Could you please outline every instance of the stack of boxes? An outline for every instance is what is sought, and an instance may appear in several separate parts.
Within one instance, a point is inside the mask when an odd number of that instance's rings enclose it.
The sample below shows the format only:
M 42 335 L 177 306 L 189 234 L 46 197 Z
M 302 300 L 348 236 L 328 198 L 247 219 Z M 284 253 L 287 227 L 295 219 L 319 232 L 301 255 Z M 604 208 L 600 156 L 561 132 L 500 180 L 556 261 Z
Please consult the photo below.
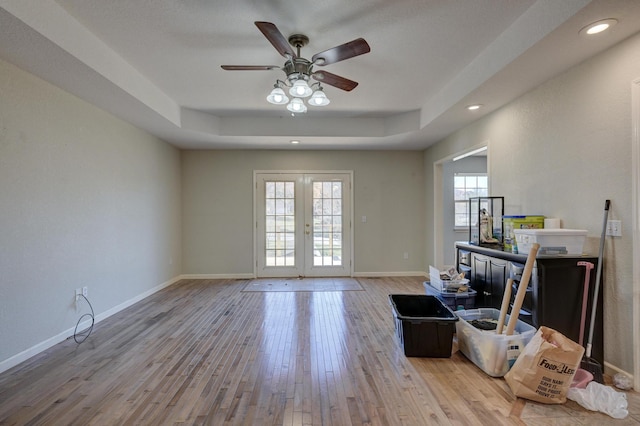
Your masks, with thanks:
M 514 229 L 540 229 L 544 228 L 544 222 L 545 216 L 539 215 L 512 215 L 503 217 L 504 234 L 504 250 L 509 251 L 516 252 L 517 247 L 515 247 L 516 243 Z

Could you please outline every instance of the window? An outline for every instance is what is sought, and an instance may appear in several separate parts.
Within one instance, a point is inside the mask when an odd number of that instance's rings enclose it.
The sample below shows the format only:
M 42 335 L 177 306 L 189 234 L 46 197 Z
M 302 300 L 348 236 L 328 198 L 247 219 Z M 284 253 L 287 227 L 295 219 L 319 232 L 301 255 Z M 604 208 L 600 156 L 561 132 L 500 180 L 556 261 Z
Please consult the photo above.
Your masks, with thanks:
M 343 215 L 342 208 L 342 181 L 314 181 L 312 198 L 313 206 L 313 249 L 314 253 L 313 266 L 329 265 L 338 266 L 342 264 L 342 219 Z
M 295 182 L 291 181 L 267 181 L 265 185 L 265 257 L 267 266 L 295 266 Z
M 466 173 L 455 173 L 454 178 L 454 224 L 456 228 L 465 228 L 469 226 L 468 220 L 469 216 L 469 204 L 468 199 L 471 197 L 477 197 L 488 196 L 488 178 L 486 173 L 476 173 L 472 174 Z

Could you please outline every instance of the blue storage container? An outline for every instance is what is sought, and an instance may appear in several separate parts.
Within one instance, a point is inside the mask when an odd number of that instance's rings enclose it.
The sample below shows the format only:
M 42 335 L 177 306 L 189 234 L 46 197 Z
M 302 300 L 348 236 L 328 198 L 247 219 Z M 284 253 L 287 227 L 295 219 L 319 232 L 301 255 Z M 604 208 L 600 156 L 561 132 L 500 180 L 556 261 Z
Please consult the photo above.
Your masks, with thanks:
M 429 282 L 425 280 L 424 285 L 426 294 L 437 297 L 445 303 L 450 309 L 457 310 L 461 308 L 463 310 L 471 309 L 475 307 L 475 299 L 477 292 L 470 288 L 465 292 L 442 292 L 431 286 Z

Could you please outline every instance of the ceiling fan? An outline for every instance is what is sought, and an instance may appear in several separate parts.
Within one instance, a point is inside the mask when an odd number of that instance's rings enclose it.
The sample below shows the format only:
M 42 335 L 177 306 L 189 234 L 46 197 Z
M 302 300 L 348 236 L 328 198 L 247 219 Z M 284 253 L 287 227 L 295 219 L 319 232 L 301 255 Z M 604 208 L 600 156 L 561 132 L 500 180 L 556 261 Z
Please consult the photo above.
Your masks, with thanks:
M 323 70 L 314 71 L 314 66 L 324 66 L 370 52 L 370 47 L 364 39 L 360 38 L 315 54 L 310 60 L 303 58 L 300 54 L 300 49 L 309 43 L 309 38 L 302 34 L 293 34 L 287 40 L 273 23 L 260 21 L 254 23 L 267 39 L 286 60 L 282 67 L 275 65 L 221 65 L 222 69 L 234 71 L 239 70 L 265 70 L 282 69 L 286 75 L 286 81 L 277 80 L 271 93 L 267 98 L 270 103 L 277 104 L 288 104 L 287 108 L 293 113 L 298 112 L 306 112 L 306 107 L 300 98 L 311 96 L 309 103 L 315 106 L 323 106 L 328 104 L 329 102 L 319 83 L 323 83 L 347 91 L 351 91 L 357 86 L 357 82 Z M 293 98 L 290 103 L 283 89 L 286 85 L 289 89 L 289 93 Z M 308 84 L 310 77 L 317 81 L 312 86 Z M 315 92 L 311 87 L 315 85 L 319 86 Z

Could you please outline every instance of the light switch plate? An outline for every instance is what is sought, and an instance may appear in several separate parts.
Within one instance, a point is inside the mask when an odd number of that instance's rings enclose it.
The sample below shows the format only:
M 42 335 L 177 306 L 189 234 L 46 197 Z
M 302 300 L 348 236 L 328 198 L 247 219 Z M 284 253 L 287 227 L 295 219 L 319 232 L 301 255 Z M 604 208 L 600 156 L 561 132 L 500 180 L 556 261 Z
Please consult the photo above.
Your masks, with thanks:
M 621 225 L 621 221 L 619 220 L 608 220 L 607 222 L 606 233 L 607 236 L 620 237 L 622 236 Z

